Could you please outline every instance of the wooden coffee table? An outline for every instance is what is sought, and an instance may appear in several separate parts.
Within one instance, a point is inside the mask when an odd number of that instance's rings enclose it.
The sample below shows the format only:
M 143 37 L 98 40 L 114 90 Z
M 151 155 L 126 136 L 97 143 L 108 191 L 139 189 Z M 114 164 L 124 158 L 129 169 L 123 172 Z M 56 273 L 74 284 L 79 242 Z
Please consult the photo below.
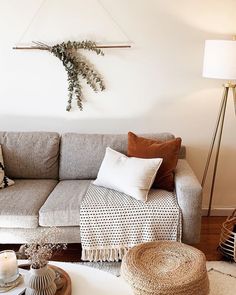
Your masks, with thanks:
M 72 295 L 122 295 L 133 295 L 132 291 L 128 284 L 121 278 L 113 275 L 107 272 L 103 271 L 90 267 L 73 263 L 57 262 L 52 261 L 50 264 L 60 268 L 67 272 L 70 277 L 71 281 L 72 291 Z M 19 264 L 23 263 L 19 261 Z

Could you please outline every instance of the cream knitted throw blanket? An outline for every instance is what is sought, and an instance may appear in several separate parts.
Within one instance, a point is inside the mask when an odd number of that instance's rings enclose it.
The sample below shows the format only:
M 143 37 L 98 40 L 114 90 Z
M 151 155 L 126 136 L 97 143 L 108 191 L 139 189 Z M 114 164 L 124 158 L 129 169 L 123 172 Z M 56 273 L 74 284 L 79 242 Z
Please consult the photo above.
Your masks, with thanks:
M 170 192 L 159 190 L 150 190 L 148 201 L 144 203 L 122 193 L 116 191 L 91 184 L 82 202 L 80 212 L 80 224 L 82 251 L 82 260 L 97 261 L 117 261 L 122 258 L 129 248 L 140 243 L 159 240 L 169 240 L 180 241 L 182 228 L 181 211 L 178 205 L 175 194 Z

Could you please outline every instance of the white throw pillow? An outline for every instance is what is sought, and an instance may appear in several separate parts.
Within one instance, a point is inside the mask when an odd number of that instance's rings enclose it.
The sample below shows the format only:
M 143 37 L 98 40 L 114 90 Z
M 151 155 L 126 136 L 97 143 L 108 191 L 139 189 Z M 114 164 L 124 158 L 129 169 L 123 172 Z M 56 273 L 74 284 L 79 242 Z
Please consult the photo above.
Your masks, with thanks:
M 2 153 L 1 144 L 0 147 L 0 189 L 1 189 L 5 188 L 14 184 L 14 181 L 8 178 L 5 174 L 3 158 Z
M 147 196 L 150 189 L 155 178 L 157 172 L 162 162 L 162 158 L 145 159 L 132 157 L 128 157 L 108 147 L 107 146 L 105 155 L 103 161 L 99 170 L 97 178 L 94 182 L 95 185 L 101 186 L 116 190 L 131 196 L 136 199 L 144 202 L 147 201 Z

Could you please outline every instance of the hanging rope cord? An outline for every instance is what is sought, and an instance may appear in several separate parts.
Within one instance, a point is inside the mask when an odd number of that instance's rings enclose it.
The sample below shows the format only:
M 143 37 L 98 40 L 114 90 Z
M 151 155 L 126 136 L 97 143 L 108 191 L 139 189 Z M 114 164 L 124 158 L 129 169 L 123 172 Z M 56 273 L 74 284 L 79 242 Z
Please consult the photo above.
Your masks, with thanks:
M 21 35 L 17 43 L 15 44 L 17 45 L 22 41 L 26 34 L 29 30 L 29 29 L 36 18 L 39 14 L 40 11 L 44 5 L 47 0 L 43 0 L 36 11 L 33 15 L 29 23 L 22 34 Z
M 132 44 L 133 43 L 129 36 L 128 35 L 125 31 L 120 25 L 117 21 L 112 15 L 109 11 L 104 5 L 101 0 L 97 0 L 97 2 L 102 8 L 113 22 L 122 34 L 124 35 L 128 42 Z M 17 43 L 15 44 L 17 45 L 21 42 L 29 30 L 32 24 L 39 14 L 39 13 L 46 2 L 48 0 L 43 0 L 36 11 L 33 15 L 29 23 L 22 34 L 21 35 Z
M 99 4 L 103 9 L 106 13 L 116 26 L 119 30 L 125 37 L 128 40 L 125 40 L 132 44 L 134 43 L 123 28 L 121 26 L 118 22 L 113 16 L 110 12 L 104 5 L 101 0 L 97 0 L 97 1 Z

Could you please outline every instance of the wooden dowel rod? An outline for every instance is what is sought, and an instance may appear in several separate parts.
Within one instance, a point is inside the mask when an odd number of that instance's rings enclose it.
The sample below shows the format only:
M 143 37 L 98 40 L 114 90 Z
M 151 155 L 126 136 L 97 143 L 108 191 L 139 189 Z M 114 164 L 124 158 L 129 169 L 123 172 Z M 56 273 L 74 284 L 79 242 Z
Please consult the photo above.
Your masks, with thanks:
M 131 48 L 131 45 L 97 45 L 96 48 Z
M 36 49 L 41 50 L 49 50 L 49 49 L 45 47 L 33 46 L 20 46 L 18 47 L 13 47 L 13 49 L 22 50 L 32 50 Z
M 20 50 L 36 50 L 34 49 L 39 50 L 49 50 L 49 48 L 38 46 L 15 46 L 17 47 L 13 47 L 13 49 Z M 131 48 L 131 45 L 97 45 L 96 48 Z

